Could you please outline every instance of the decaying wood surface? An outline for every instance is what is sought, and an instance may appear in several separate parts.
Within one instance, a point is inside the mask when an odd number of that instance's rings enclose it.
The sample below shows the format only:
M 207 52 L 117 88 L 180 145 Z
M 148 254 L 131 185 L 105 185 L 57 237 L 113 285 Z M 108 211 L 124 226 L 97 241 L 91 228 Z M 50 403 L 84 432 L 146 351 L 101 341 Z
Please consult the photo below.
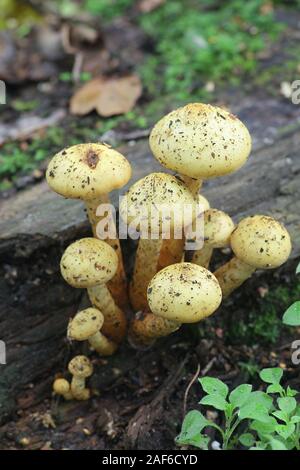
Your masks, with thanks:
M 0 420 L 2 421 L 21 404 L 26 404 L 27 391 L 34 383 L 34 391 L 28 403 L 50 393 L 53 374 L 63 372 L 70 354 L 78 349 L 66 342 L 65 333 L 68 320 L 85 301 L 82 290 L 72 289 L 63 282 L 59 272 L 59 261 L 64 248 L 75 239 L 90 234 L 82 204 L 77 201 L 67 201 L 51 192 L 43 182 L 26 191 L 18 193 L 14 198 L 2 201 L 0 211 L 0 338 L 6 342 L 7 365 L 0 365 Z M 277 131 L 274 141 L 260 146 L 258 141 L 247 165 L 234 175 L 207 182 L 202 193 L 210 200 L 212 206 L 227 211 L 237 220 L 247 214 L 262 213 L 270 214 L 286 224 L 291 234 L 294 246 L 292 260 L 300 255 L 300 140 L 299 123 L 295 122 L 285 131 Z M 120 148 L 133 164 L 134 172 L 133 181 L 152 171 L 163 171 L 150 154 L 146 139 Z M 115 380 L 114 371 L 121 367 L 127 369 L 135 366 L 138 356 L 134 351 L 126 350 L 126 362 L 122 351 L 108 362 L 105 368 L 98 367 L 100 372 L 95 383 L 103 387 Z M 126 259 L 132 257 L 132 242 L 127 242 L 123 245 L 127 251 Z

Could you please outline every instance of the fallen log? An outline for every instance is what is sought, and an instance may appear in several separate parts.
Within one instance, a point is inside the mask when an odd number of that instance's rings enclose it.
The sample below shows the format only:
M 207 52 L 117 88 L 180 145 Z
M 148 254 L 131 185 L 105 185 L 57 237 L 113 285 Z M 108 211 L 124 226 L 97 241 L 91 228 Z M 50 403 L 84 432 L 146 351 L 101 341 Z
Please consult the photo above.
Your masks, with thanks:
M 71 288 L 63 282 L 59 272 L 59 261 L 64 248 L 74 240 L 91 234 L 81 202 L 65 200 L 49 190 L 44 181 L 27 190 L 19 193 L 13 198 L 2 201 L 0 211 L 0 338 L 6 344 L 6 365 L 0 365 L 0 422 L 16 410 L 19 404 L 26 403 L 26 391 L 34 386 L 31 402 L 50 394 L 50 384 L 55 373 L 64 370 L 71 347 L 65 339 L 66 326 L 70 317 L 84 300 L 82 291 Z M 287 225 L 293 240 L 292 260 L 300 256 L 300 135 L 298 124 L 284 133 L 278 132 L 274 143 L 255 149 L 248 163 L 238 173 L 205 183 L 203 193 L 213 206 L 229 212 L 237 220 L 248 214 L 261 213 L 270 214 Z M 133 164 L 135 180 L 152 171 L 162 171 L 150 154 L 147 141 L 142 140 L 121 149 Z M 97 386 L 108 386 L 115 378 L 112 371 L 122 367 L 125 371 L 134 366 L 138 359 L 136 352 L 128 349 L 109 360 L 106 368 L 99 368 L 100 374 L 95 380 Z M 132 259 L 132 242 L 126 240 L 123 246 Z M 113 201 L 117 202 L 115 194 Z

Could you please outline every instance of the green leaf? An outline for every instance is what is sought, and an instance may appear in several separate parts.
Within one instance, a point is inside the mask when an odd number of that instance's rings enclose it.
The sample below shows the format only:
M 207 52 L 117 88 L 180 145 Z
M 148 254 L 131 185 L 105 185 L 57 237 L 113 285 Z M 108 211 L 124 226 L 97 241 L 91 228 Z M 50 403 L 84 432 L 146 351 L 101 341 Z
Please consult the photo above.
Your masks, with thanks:
M 245 404 L 240 408 L 239 415 L 240 419 L 253 419 L 258 420 L 266 423 L 269 417 L 268 413 L 271 408 L 273 403 L 272 398 L 263 392 L 257 391 L 256 392 L 252 392 L 249 398 Z
M 246 434 L 242 434 L 239 438 L 240 443 L 246 447 L 250 447 L 254 445 L 255 441 L 255 439 L 253 435 L 249 433 L 244 433 Z
M 261 370 L 259 376 L 260 374 L 260 377 L 264 382 L 274 384 L 279 383 L 281 379 L 283 374 L 283 370 L 282 369 L 277 367 L 278 368 L 266 368 Z
M 250 426 L 250 428 L 256 431 L 259 435 L 263 435 L 270 434 L 274 432 L 275 432 L 276 427 L 278 424 L 274 417 L 270 416 L 268 418 L 265 422 L 257 421 L 253 421 Z
M 259 442 L 261 443 L 257 443 L 255 447 L 251 447 L 250 450 L 257 451 L 261 451 L 266 450 L 267 446 L 267 444 L 265 443 Z
M 293 416 L 292 415 L 291 420 L 290 422 L 294 424 L 296 424 L 300 422 L 300 416 Z
M 242 384 L 232 391 L 229 396 L 229 400 L 231 404 L 235 407 L 241 407 L 247 400 L 252 390 L 252 385 L 246 384 Z
M 291 397 L 285 397 L 281 398 L 278 398 L 277 402 L 280 409 L 288 414 L 292 413 L 296 408 L 297 404 L 295 398 Z
M 207 395 L 204 397 L 202 399 L 199 403 L 203 405 L 207 405 L 212 406 L 217 409 L 220 410 L 225 410 L 227 405 L 227 403 L 224 397 L 216 393 L 208 395 Z
M 289 386 L 287 388 L 286 395 L 289 397 L 293 397 L 297 395 L 298 393 L 297 391 L 293 389 Z
M 300 272 L 300 263 L 299 263 L 296 269 L 296 274 L 299 274 Z
M 182 426 L 181 432 L 178 438 L 186 440 L 186 439 L 190 439 L 200 434 L 203 429 L 210 424 L 210 421 L 206 419 L 204 415 L 199 411 L 193 410 L 188 412 L 184 419 Z
M 281 410 L 277 410 L 272 413 L 274 417 L 275 416 L 278 419 L 286 423 L 288 422 L 288 417 L 287 413 Z
M 203 435 L 199 434 L 196 436 L 194 436 L 188 439 L 181 439 L 179 435 L 175 440 L 176 444 L 183 445 L 191 445 L 198 448 L 202 450 L 208 450 L 208 446 L 210 441 L 210 437 Z
M 269 393 L 282 393 L 284 389 L 283 388 L 279 383 L 274 383 L 276 384 L 272 384 L 268 386 L 266 392 Z
M 289 424 L 281 425 L 283 424 L 278 424 L 276 427 L 276 431 L 279 435 L 285 439 L 288 439 L 295 431 L 295 424 L 291 423 L 287 423 Z
M 185 417 L 182 426 L 181 433 L 176 437 L 175 442 L 181 445 L 192 445 L 201 449 L 207 450 L 209 441 L 209 437 L 201 435 L 201 431 L 206 427 L 210 425 L 210 421 L 205 418 L 202 413 L 196 410 L 191 410 Z
M 297 301 L 291 305 L 286 311 L 284 314 L 283 319 L 283 323 L 292 326 L 299 326 L 300 324 L 300 301 Z
M 276 439 L 272 438 L 269 439 L 269 440 L 272 450 L 287 450 L 287 448 L 284 443 Z
M 216 393 L 220 395 L 225 398 L 226 398 L 229 390 L 228 389 L 227 385 L 220 380 L 216 378 L 210 377 L 204 377 L 200 379 L 199 380 L 199 381 L 204 391 L 209 394 L 214 394 Z

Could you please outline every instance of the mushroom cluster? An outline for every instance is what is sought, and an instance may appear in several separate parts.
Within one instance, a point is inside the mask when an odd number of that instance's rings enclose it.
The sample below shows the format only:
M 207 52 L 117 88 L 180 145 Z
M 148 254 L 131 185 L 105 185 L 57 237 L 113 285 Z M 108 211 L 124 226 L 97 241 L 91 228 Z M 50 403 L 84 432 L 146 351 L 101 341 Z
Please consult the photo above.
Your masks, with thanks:
M 199 192 L 205 180 L 224 176 L 236 171 L 244 165 L 251 151 L 251 137 L 245 125 L 235 116 L 223 109 L 208 104 L 192 103 L 173 111 L 165 116 L 154 126 L 149 139 L 150 147 L 155 158 L 166 168 L 176 173 L 152 173 L 134 183 L 127 191 L 120 204 L 120 216 L 129 229 L 134 224 L 139 236 L 132 278 L 128 283 L 120 243 L 114 226 L 105 240 L 100 238 L 97 228 L 104 218 L 100 205 L 109 203 L 109 193 L 126 185 L 131 177 L 131 166 L 122 154 L 103 143 L 80 144 L 61 151 L 53 157 L 48 166 L 46 177 L 51 188 L 63 197 L 81 199 L 85 203 L 92 230 L 93 237 L 84 238 L 71 244 L 62 255 L 60 268 L 64 280 L 74 288 L 86 289 L 91 306 L 78 312 L 70 319 L 67 331 L 68 341 L 85 342 L 92 355 L 108 356 L 114 354 L 126 337 L 134 347 L 149 347 L 159 338 L 173 333 L 186 323 L 198 323 L 214 313 L 224 299 L 245 282 L 256 270 L 277 268 L 287 260 L 291 251 L 291 240 L 284 226 L 270 216 L 256 215 L 244 218 L 236 226 L 229 215 L 215 208 Z M 71 378 L 57 377 L 53 385 L 53 391 L 67 400 L 87 400 L 92 394 L 85 381 L 93 374 L 93 360 L 85 355 L 77 355 L 70 360 L 68 368 Z M 211 262 L 215 251 L 226 247 L 233 251 L 233 258 L 215 271 L 211 273 Z M 186 225 L 194 232 L 198 230 L 197 220 L 202 219 L 202 231 L 195 237 L 203 242 L 192 251 L 186 248 L 187 236 Z M 190 209 L 187 219 L 185 209 L 187 205 Z M 167 210 L 176 205 L 176 212 Z

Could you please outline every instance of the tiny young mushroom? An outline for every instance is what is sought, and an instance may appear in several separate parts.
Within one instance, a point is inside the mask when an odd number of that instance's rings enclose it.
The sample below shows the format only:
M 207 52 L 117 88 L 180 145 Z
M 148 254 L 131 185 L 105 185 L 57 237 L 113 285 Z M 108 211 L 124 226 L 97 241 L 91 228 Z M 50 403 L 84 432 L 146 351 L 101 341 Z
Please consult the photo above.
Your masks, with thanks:
M 209 316 L 216 311 L 220 304 L 222 299 L 222 293 L 218 282 L 214 275 L 206 269 L 200 266 L 187 262 L 183 262 L 166 267 L 155 275 L 149 284 L 147 292 L 149 307 L 152 313 L 147 313 L 144 315 L 137 315 L 133 321 L 130 328 L 130 333 L 134 343 L 150 342 L 159 337 L 168 335 L 180 327 L 181 323 L 193 323 L 198 322 Z
M 93 371 L 93 365 L 87 357 L 82 355 L 78 355 L 71 360 L 68 365 L 68 369 L 70 373 L 73 377 L 71 383 L 71 392 L 73 396 L 76 400 L 88 400 L 90 397 L 90 390 L 86 387 L 85 380 L 92 375 Z
M 270 217 L 262 215 L 255 215 L 243 219 L 237 226 L 231 236 L 230 243 L 235 256 L 229 262 L 222 266 L 214 273 L 220 284 L 224 298 L 231 294 L 237 288 L 241 285 L 258 269 L 271 269 L 279 267 L 286 262 L 291 252 L 291 242 L 289 234 L 285 227 L 277 221 Z
M 203 180 L 224 176 L 236 171 L 245 164 L 251 150 L 251 137 L 245 125 L 235 116 L 221 108 L 207 104 L 197 103 L 192 103 L 171 112 L 158 121 L 152 130 L 149 139 L 149 144 L 155 158 L 165 167 L 179 173 L 182 179 L 195 196 L 198 192 L 202 185 Z M 176 259 L 182 256 L 184 245 L 177 243 L 179 252 Z M 173 240 L 165 241 L 164 245 L 168 245 Z M 170 264 L 167 260 L 166 264 Z
M 122 341 L 126 333 L 127 322 L 125 314 L 116 304 L 106 284 L 114 275 L 117 269 L 118 263 L 118 257 L 112 247 L 105 242 L 94 238 L 83 238 L 71 244 L 65 251 L 61 259 L 61 274 L 67 283 L 76 288 L 87 288 L 91 302 L 96 308 L 100 310 L 104 317 L 104 323 L 102 329 L 102 333 L 110 339 L 118 343 Z
M 117 350 L 117 344 L 105 337 L 100 331 L 104 322 L 104 316 L 100 311 L 94 308 L 88 308 L 76 314 L 74 318 L 69 321 L 67 335 L 69 339 L 80 341 L 88 340 L 93 349 L 97 351 L 100 355 L 107 356 L 111 355 Z
M 65 379 L 63 378 L 59 378 L 55 380 L 53 384 L 53 390 L 56 395 L 58 395 L 63 396 L 65 400 L 69 400 L 73 399 L 73 396 L 71 392 L 71 388 L 69 382 Z
M 190 192 L 183 183 L 173 176 L 165 173 L 153 173 L 138 181 L 128 190 L 120 205 L 120 214 L 123 219 L 129 225 L 133 223 L 137 223 L 137 230 L 140 230 L 140 238 L 136 255 L 133 278 L 130 288 L 130 298 L 133 308 L 137 311 L 147 309 L 147 287 L 151 279 L 156 273 L 158 269 L 158 263 L 162 242 L 164 236 L 168 237 L 177 229 L 181 230 L 183 225 L 191 223 L 196 210 L 196 205 L 195 200 Z M 191 208 L 191 213 L 183 220 L 184 210 L 187 207 Z
M 204 244 L 202 248 L 194 251 L 192 262 L 208 269 L 214 248 L 224 248 L 230 244 L 230 237 L 234 229 L 234 223 L 229 215 L 228 215 L 222 211 L 215 209 L 210 209 L 204 212 Z
M 88 143 L 75 145 L 63 150 L 55 155 L 50 162 L 47 169 L 46 176 L 47 181 L 52 190 L 67 198 L 84 200 L 92 228 L 94 237 L 97 237 L 97 225 L 108 214 L 97 216 L 97 209 L 100 205 L 109 203 L 108 195 L 111 191 L 122 188 L 128 182 L 131 177 L 131 166 L 125 157 L 121 154 L 107 145 L 102 143 Z M 119 239 L 115 236 L 107 237 L 106 241 L 116 250 L 119 260 L 118 268 L 114 277 L 110 280 L 109 287 L 118 305 L 124 307 L 127 303 L 127 292 L 126 279 Z M 115 227 L 110 226 L 111 230 L 115 231 Z

